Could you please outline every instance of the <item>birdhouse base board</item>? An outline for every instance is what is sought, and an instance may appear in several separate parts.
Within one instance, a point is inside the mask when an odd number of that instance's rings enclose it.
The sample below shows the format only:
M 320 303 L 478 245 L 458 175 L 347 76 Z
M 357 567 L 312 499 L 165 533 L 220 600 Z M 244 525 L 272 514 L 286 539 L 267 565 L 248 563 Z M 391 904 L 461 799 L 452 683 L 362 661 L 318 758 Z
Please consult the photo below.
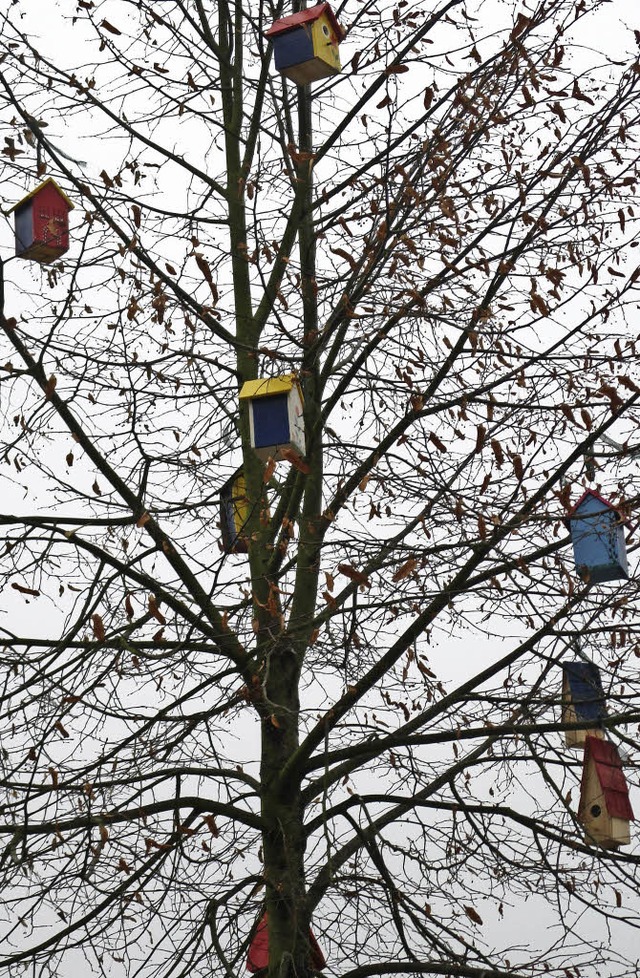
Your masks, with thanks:
M 624 580 L 629 579 L 628 569 L 617 563 L 601 565 L 592 566 L 582 565 L 577 568 L 579 577 L 586 583 L 599 583 L 617 580 Z
M 60 258 L 69 250 L 68 247 L 58 247 L 36 242 L 22 251 L 16 251 L 16 256 L 23 259 L 35 261 L 41 264 L 49 264 Z
M 258 457 L 265 463 L 270 457 L 275 461 L 290 461 L 292 455 L 300 459 L 304 457 L 304 453 L 299 445 L 291 441 L 280 445 L 276 445 L 260 447 L 254 447 L 254 450 Z
M 628 820 L 612 817 L 606 819 L 606 825 L 584 824 L 586 832 L 584 840 L 587 845 L 592 845 L 596 843 L 603 848 L 608 849 L 616 849 L 622 846 L 630 844 L 630 824 Z
M 298 85 L 303 85 L 339 74 L 339 70 L 328 63 L 319 56 L 305 62 L 282 69 L 280 73 Z

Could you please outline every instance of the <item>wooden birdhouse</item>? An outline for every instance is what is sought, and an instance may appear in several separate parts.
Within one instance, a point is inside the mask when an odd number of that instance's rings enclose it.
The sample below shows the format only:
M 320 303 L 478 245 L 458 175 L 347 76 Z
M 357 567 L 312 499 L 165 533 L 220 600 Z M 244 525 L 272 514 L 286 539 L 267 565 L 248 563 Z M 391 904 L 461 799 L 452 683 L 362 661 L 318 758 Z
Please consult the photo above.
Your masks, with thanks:
M 260 458 L 265 461 L 270 457 L 277 461 L 286 458 L 292 454 L 296 457 L 305 455 L 305 437 L 303 413 L 303 398 L 300 386 L 295 374 L 289 374 L 281 377 L 255 380 L 245 382 L 240 392 L 240 400 L 249 402 L 250 434 L 251 444 Z
M 269 963 L 267 918 L 266 913 L 261 919 L 251 943 L 248 954 L 246 966 L 247 971 L 254 973 L 267 968 Z M 311 954 L 311 963 L 313 970 L 320 971 L 326 967 L 326 960 L 311 929 L 309 929 L 309 942 Z
M 620 579 L 628 579 L 629 575 L 624 537 L 625 521 L 619 510 L 593 490 L 588 489 L 574 506 L 565 522 L 571 535 L 577 572 L 586 582 L 596 583 Z
M 590 843 L 596 842 L 604 848 L 615 849 L 630 842 L 630 823 L 634 818 L 629 798 L 628 786 L 622 769 L 621 759 L 615 746 L 608 741 L 587 735 L 585 742 L 580 802 L 578 817 L 585 829 L 585 842 Z
M 15 216 L 15 256 L 47 264 L 54 261 L 66 253 L 69 247 L 69 226 L 68 213 L 75 206 L 52 178 L 43 182 L 11 209 Z
M 315 6 L 278 20 L 264 33 L 273 43 L 276 70 L 300 86 L 339 73 L 341 68 L 338 47 L 345 35 L 328 3 L 320 3 Z
M 576 723 L 582 721 L 590 723 L 602 720 L 606 715 L 606 703 L 599 670 L 594 663 L 583 661 L 563 663 L 562 712 L 562 723 Z M 588 729 L 573 729 L 565 731 L 565 741 L 567 746 L 572 747 L 584 744 L 587 734 L 601 739 L 605 734 L 595 726 Z
M 220 493 L 220 515 L 223 549 L 225 553 L 248 553 L 248 541 L 243 532 L 249 513 L 249 502 L 247 497 L 243 470 L 239 469 L 224 485 Z

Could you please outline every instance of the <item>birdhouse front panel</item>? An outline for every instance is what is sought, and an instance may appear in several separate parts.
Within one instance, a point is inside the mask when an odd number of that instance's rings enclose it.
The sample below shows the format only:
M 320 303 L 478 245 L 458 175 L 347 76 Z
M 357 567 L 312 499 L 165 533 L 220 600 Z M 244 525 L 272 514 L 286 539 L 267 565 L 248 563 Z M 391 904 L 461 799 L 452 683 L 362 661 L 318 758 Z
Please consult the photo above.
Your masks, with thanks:
M 223 549 L 225 553 L 248 553 L 248 541 L 243 532 L 249 513 L 249 501 L 247 497 L 243 471 L 239 470 L 224 485 L 220 494 L 220 512 Z
M 578 818 L 585 828 L 587 842 L 596 841 L 605 848 L 615 848 L 630 843 L 630 823 L 634 818 L 620 756 L 615 746 L 609 742 L 588 735 L 585 742 L 580 804 Z
M 575 723 L 581 721 L 589 723 L 603 719 L 606 715 L 606 702 L 599 669 L 594 663 L 581 661 L 563 664 L 562 723 Z M 604 736 L 603 732 L 595 727 L 588 729 L 575 729 L 565 731 L 566 746 L 579 746 L 585 742 L 588 733 L 599 738 Z
M 592 490 L 587 490 L 571 512 L 567 521 L 571 535 L 577 572 L 586 581 L 596 583 L 629 578 L 624 536 L 624 521 L 619 512 L 613 506 Z
M 267 448 L 273 445 L 282 445 L 289 442 L 290 438 L 288 403 L 288 394 L 280 394 L 264 398 L 252 403 L 253 428 L 254 436 L 253 443 L 256 450 Z
M 65 254 L 69 247 L 69 224 L 68 215 L 73 206 L 69 199 L 53 180 L 49 179 L 29 194 L 12 209 L 15 214 L 15 244 L 16 256 L 46 264 L 51 262 Z
M 328 75 L 340 73 L 341 67 L 338 45 L 342 39 L 341 33 L 336 30 L 332 21 L 326 12 L 313 22 L 312 30 L 314 55 L 324 61 L 329 69 Z

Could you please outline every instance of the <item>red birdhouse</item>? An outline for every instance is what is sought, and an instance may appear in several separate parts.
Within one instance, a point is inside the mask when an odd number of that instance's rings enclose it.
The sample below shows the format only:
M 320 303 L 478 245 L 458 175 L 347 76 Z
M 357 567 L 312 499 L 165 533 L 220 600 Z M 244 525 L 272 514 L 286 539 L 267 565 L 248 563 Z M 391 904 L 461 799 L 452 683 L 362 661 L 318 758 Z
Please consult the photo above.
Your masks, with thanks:
M 49 178 L 36 188 L 10 210 L 15 213 L 15 240 L 16 256 L 46 264 L 50 263 L 65 254 L 69 247 L 69 227 L 68 214 L 74 205 L 53 179 Z
M 267 969 L 269 963 L 267 918 L 265 913 L 260 921 L 251 943 L 248 954 L 246 966 L 247 971 L 254 973 Z M 319 971 L 326 967 L 326 960 L 310 928 L 309 933 L 309 942 L 311 953 L 311 964 L 314 970 Z
M 608 741 L 587 735 L 585 742 L 581 791 L 578 819 L 585 827 L 587 843 L 597 842 L 604 848 L 615 849 L 630 842 L 630 822 L 635 819 L 629 798 L 628 786 L 622 769 L 622 763 L 616 747 Z

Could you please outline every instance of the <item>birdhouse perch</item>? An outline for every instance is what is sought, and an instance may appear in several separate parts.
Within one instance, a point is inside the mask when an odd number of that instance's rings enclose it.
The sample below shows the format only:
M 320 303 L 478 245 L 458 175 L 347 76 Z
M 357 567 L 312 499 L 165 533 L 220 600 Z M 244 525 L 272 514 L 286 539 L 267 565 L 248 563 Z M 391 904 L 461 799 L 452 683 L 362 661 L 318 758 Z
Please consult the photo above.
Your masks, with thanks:
M 48 264 L 65 254 L 69 247 L 69 225 L 68 214 L 75 206 L 53 179 L 49 178 L 33 190 L 9 211 L 15 213 L 15 256 L 45 264 Z
M 587 489 L 570 512 L 565 523 L 571 535 L 577 572 L 586 582 L 596 583 L 620 579 L 628 579 L 629 575 L 624 536 L 625 521 L 619 510 L 593 490 Z
M 264 33 L 273 43 L 276 70 L 300 86 L 339 73 L 341 68 L 338 47 L 345 35 L 328 3 L 320 3 L 315 6 L 278 20 Z
M 295 456 L 303 456 L 305 452 L 305 437 L 303 413 L 303 398 L 300 386 L 295 374 L 289 374 L 280 377 L 259 379 L 245 382 L 240 392 L 240 400 L 249 402 L 250 433 L 251 445 L 261 459 L 265 461 L 270 457 L 277 461 L 286 458 L 292 451 Z
M 599 670 L 594 663 L 583 661 L 563 663 L 562 714 L 562 723 L 576 723 L 580 721 L 590 723 L 602 720 L 606 715 L 606 703 Z M 571 729 L 565 731 L 565 742 L 568 747 L 583 745 L 588 734 L 600 738 L 604 735 L 596 726 L 589 729 Z

